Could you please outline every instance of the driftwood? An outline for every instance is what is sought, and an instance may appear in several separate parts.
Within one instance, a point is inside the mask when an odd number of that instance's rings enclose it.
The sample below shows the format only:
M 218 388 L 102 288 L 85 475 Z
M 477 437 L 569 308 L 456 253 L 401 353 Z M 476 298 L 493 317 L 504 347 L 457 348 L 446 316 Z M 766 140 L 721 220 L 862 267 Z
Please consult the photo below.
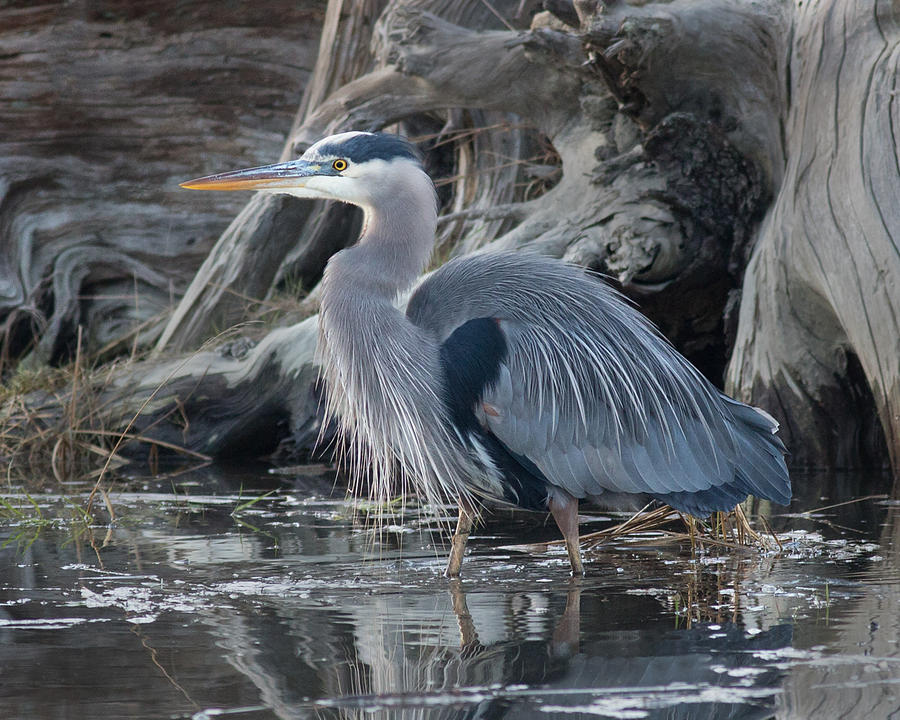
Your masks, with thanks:
M 890 2 L 793 4 L 771 0 L 736 5 L 725 0 L 672 0 L 668 2 L 548 2 L 546 11 L 518 2 L 416 0 L 344 4 L 334 0 L 328 4 L 317 63 L 281 155 L 287 158 L 330 131 L 397 126 L 421 141 L 446 206 L 438 235 L 441 256 L 490 247 L 527 248 L 575 261 L 611 276 L 711 378 L 720 381 L 726 368 L 729 390 L 779 417 L 795 464 L 876 466 L 890 459 L 900 467 L 900 252 L 900 212 L 893 81 L 897 74 L 897 23 Z M 157 359 L 129 371 L 114 383 L 120 417 L 126 417 L 178 364 L 167 353 L 192 350 L 243 315 L 247 297 L 263 298 L 288 279 L 313 289 L 305 305 L 315 310 L 314 284 L 328 255 L 353 238 L 357 215 L 347 207 L 261 197 L 252 198 L 215 246 L 156 341 Z M 273 444 L 258 439 L 292 438 L 305 448 L 315 427 L 314 321 L 270 334 L 242 359 L 218 360 L 204 350 L 178 372 L 179 390 L 161 390 L 137 423 L 144 432 L 169 437 L 177 426 L 187 446 L 216 455 Z M 249 164 L 236 156 L 185 172 L 182 177 Z
M 74 353 L 78 324 L 85 328 L 85 345 L 95 352 L 148 343 L 158 336 L 166 317 L 223 229 L 246 201 L 245 197 L 190 198 L 176 186 L 179 180 L 228 165 L 264 163 L 277 154 L 295 114 L 298 94 L 307 82 L 316 57 L 316 46 L 325 3 L 279 0 L 263 3 L 184 3 L 168 0 L 129 3 L 116 0 L 78 0 L 65 3 L 10 3 L 0 8 L 0 137 L 4 146 L 0 158 L 0 319 L 4 324 L 4 359 L 30 354 L 31 365 L 68 360 Z

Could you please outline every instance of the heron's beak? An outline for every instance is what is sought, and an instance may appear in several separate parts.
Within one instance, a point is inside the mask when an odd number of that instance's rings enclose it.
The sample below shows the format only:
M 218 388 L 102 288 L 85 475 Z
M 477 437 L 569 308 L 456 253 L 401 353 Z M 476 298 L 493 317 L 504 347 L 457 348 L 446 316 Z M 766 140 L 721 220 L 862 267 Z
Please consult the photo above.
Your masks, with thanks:
M 189 189 L 224 191 L 240 190 L 293 189 L 305 187 L 306 178 L 323 174 L 321 164 L 299 160 L 285 162 L 202 177 L 181 183 L 181 187 Z

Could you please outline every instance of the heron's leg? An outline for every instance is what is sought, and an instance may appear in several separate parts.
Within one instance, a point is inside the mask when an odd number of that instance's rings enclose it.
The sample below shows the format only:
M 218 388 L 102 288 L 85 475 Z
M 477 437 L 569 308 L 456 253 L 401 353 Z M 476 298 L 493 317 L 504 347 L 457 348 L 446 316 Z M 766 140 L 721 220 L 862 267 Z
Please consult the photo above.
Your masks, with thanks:
M 580 601 L 582 578 L 574 575 L 569 581 L 565 610 L 553 633 L 550 647 L 556 657 L 570 657 L 577 653 L 579 648 L 580 628 Z
M 578 501 L 566 492 L 557 490 L 549 500 L 549 509 L 563 535 L 571 564 L 571 571 L 573 576 L 584 575 L 584 570 L 581 557 L 579 537 L 578 508 Z
M 450 554 L 448 564 L 444 574 L 449 578 L 455 578 L 459 576 L 462 562 L 469 535 L 477 512 L 466 502 L 460 499 L 459 508 L 459 517 L 456 530 L 452 538 Z
M 479 648 L 480 644 L 474 622 L 467 606 L 465 593 L 462 588 L 461 581 L 457 579 L 453 579 L 450 583 L 450 591 L 453 611 L 457 618 L 460 634 L 460 645 L 463 650 L 473 650 Z

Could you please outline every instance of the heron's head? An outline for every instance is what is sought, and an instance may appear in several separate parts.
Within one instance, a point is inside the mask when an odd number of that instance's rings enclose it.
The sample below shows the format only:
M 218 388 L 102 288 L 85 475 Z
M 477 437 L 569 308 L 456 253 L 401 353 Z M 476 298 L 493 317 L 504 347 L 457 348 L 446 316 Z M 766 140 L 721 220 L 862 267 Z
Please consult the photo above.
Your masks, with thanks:
M 203 177 L 185 182 L 180 185 L 189 189 L 212 190 L 254 190 L 288 194 L 304 198 L 321 198 L 343 201 L 369 209 L 380 206 L 400 194 L 409 193 L 411 188 L 427 187 L 433 198 L 433 186 L 424 171 L 417 150 L 406 140 L 396 135 L 383 133 L 347 132 L 323 138 L 313 145 L 297 160 Z

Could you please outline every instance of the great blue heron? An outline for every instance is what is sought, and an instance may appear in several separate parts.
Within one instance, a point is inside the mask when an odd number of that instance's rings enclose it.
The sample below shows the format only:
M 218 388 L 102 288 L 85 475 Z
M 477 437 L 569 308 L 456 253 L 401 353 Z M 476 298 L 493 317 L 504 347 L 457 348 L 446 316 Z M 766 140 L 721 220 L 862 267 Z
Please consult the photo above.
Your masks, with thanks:
M 348 132 L 320 139 L 297 160 L 200 178 L 182 184 L 186 188 L 210 190 L 248 189 L 343 201 L 362 207 L 365 219 L 359 242 L 330 258 L 322 280 L 319 351 L 328 390 L 327 413 L 340 421 L 356 478 L 365 476 L 380 497 L 388 497 L 397 464 L 404 480 L 428 501 L 458 500 L 460 513 L 445 574 L 457 577 L 473 522 L 484 500 L 550 511 L 564 536 L 573 574 L 583 574 L 579 542 L 578 500 L 588 498 L 610 507 L 655 498 L 679 510 L 698 516 L 732 508 L 750 493 L 786 505 L 792 495 L 777 423 L 769 414 L 723 395 L 668 343 L 648 321 L 609 286 L 564 262 L 524 253 L 485 253 L 452 260 L 431 274 L 412 294 L 405 313 L 397 308 L 397 298 L 421 276 L 433 251 L 437 214 L 435 189 L 412 144 L 392 134 Z

